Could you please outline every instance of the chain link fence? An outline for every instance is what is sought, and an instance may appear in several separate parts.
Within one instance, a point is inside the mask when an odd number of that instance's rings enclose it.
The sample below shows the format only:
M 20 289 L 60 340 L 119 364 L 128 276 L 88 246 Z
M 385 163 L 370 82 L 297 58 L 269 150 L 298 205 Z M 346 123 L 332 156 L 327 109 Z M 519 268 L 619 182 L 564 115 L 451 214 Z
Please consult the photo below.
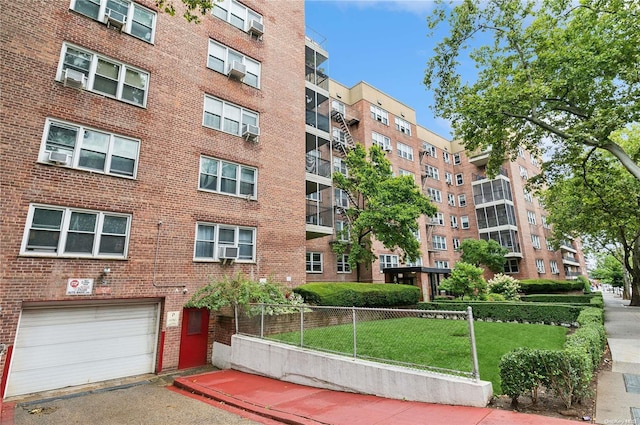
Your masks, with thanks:
M 464 311 L 434 311 L 424 310 L 280 305 L 266 304 L 252 304 L 246 311 L 236 311 L 236 333 L 292 345 L 299 347 L 416 369 L 466 377 L 479 380 L 478 365 L 471 307 Z

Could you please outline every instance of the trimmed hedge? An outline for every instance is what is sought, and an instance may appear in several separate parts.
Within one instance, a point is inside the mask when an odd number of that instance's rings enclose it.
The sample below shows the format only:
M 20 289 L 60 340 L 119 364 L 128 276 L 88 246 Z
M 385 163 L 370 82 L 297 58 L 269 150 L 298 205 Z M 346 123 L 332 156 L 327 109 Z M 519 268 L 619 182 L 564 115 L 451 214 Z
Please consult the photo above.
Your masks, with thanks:
M 601 299 L 601 294 L 578 295 L 556 294 L 535 294 L 533 295 L 526 295 L 521 297 L 521 301 L 528 302 L 556 303 L 586 304 L 591 303 L 593 299 L 599 295 Z
M 414 305 L 418 303 L 421 293 L 420 288 L 411 285 L 389 284 L 354 283 L 310 283 L 295 287 L 293 291 L 303 297 L 306 303 L 319 306 L 366 307 L 392 307 Z
M 521 322 L 555 324 L 572 324 L 577 323 L 578 316 L 583 309 L 587 308 L 586 305 L 576 305 L 553 303 L 533 303 L 511 302 L 493 302 L 473 301 L 469 302 L 451 301 L 439 301 L 437 302 L 423 302 L 418 304 L 418 309 L 429 310 L 466 310 L 467 306 L 471 306 L 473 311 L 474 318 L 478 319 L 508 322 L 516 321 Z
M 529 279 L 520 281 L 521 291 L 526 294 L 548 294 L 565 293 L 575 291 L 584 291 L 584 283 L 578 279 L 574 280 L 563 280 L 541 279 Z

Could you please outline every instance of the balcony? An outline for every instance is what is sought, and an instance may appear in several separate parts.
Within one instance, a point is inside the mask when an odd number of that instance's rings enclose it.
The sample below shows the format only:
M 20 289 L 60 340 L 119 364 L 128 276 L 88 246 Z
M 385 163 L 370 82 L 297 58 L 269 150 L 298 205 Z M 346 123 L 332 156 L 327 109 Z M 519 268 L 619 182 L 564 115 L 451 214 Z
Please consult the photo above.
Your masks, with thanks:
M 306 204 L 306 238 L 307 240 L 334 234 L 333 233 L 333 208 L 328 208 L 324 207 L 317 202 L 308 200 Z
M 563 256 L 562 259 L 562 263 L 567 265 L 576 266 L 580 266 L 580 262 L 575 257 L 569 256 Z
M 319 158 L 313 154 L 307 153 L 306 156 L 306 162 L 305 166 L 306 172 L 312 174 L 327 178 L 331 178 L 331 165 L 330 161 Z
M 492 147 L 490 146 L 484 150 L 470 154 L 469 158 L 469 162 L 474 165 L 479 167 L 484 166 L 488 163 L 491 151 L 492 151 Z

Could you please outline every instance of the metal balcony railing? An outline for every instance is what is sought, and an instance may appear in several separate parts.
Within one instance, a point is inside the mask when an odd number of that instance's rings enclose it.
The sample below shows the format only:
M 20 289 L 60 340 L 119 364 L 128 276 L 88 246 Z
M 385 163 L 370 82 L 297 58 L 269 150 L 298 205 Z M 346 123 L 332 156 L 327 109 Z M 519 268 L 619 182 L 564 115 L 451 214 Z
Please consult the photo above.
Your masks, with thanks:
M 306 224 L 316 225 L 330 227 L 332 226 L 333 216 L 333 208 L 328 208 L 323 206 L 316 202 L 312 201 L 307 201 L 306 208 Z
M 311 154 L 306 154 L 306 162 L 305 166 L 306 172 L 317 175 L 323 177 L 329 178 L 331 175 L 331 165 L 330 161 L 319 158 Z

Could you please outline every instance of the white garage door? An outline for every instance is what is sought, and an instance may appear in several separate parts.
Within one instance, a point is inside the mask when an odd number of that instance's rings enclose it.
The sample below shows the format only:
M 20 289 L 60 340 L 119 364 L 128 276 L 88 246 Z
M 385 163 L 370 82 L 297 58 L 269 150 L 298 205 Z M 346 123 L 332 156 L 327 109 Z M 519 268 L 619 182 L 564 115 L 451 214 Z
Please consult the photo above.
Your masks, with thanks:
M 158 332 L 159 304 L 145 304 L 97 305 L 91 306 L 24 309 L 21 316 L 10 366 L 6 396 L 12 396 L 62 388 L 129 376 L 154 372 Z

